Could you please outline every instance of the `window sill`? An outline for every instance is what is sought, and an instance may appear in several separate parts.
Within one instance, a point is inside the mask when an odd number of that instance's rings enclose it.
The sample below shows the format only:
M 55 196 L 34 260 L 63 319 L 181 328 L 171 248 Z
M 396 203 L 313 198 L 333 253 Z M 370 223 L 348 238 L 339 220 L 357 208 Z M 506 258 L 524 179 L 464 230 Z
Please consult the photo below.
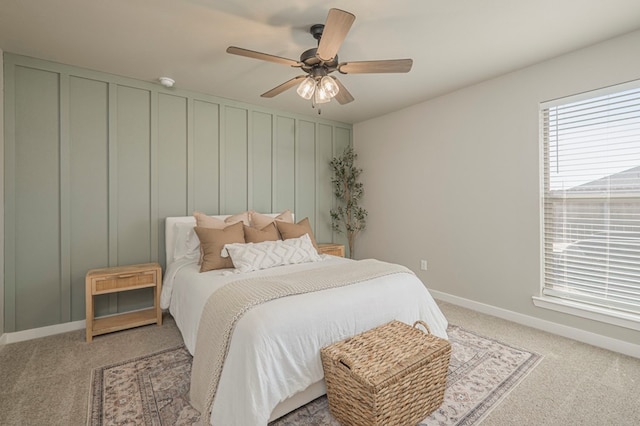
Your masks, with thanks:
M 533 296 L 532 298 L 535 306 L 560 312 L 584 318 L 614 325 L 638 331 L 640 331 L 640 315 L 628 313 L 612 311 L 605 308 L 559 298 L 544 296 Z

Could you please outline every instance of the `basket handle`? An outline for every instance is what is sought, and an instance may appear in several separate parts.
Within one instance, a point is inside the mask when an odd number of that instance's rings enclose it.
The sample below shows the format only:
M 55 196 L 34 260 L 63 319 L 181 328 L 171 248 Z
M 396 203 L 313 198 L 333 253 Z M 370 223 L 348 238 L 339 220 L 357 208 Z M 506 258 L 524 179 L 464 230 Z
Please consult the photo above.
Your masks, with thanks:
M 428 335 L 432 334 L 431 333 L 429 326 L 425 322 L 421 320 L 418 320 L 414 322 L 413 326 L 415 329 L 418 324 L 423 326 L 426 330 L 426 334 Z
M 347 358 L 343 353 L 341 356 L 337 358 L 336 363 L 337 364 L 341 365 L 349 370 L 351 370 L 352 361 Z

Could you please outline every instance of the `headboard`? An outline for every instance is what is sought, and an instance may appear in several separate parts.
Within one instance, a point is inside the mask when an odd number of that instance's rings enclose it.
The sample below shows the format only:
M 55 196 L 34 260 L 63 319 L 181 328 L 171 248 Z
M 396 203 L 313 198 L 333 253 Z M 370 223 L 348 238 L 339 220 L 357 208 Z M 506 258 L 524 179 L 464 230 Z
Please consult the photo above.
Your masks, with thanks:
M 187 223 L 195 226 L 195 220 L 194 216 L 183 216 L 181 217 L 167 217 L 165 221 L 165 241 L 166 263 L 167 266 L 173 262 L 174 251 L 176 238 L 175 232 L 176 230 L 175 223 Z M 217 218 L 223 220 L 232 215 L 212 215 L 211 217 Z M 276 217 L 281 213 L 268 213 L 267 216 Z

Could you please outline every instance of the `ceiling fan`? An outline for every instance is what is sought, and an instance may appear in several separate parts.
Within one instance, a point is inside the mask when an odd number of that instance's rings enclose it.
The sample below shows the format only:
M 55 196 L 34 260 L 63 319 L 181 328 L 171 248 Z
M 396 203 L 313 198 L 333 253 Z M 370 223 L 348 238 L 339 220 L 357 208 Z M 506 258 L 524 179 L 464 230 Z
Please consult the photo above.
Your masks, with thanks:
M 231 46 L 226 49 L 228 53 L 247 57 L 291 66 L 295 68 L 299 68 L 306 73 L 295 77 L 264 93 L 260 96 L 267 98 L 271 98 L 297 85 L 297 93 L 305 99 L 311 99 L 313 108 L 319 104 L 328 102 L 334 97 L 341 104 L 352 102 L 354 98 L 339 80 L 330 74 L 336 71 L 343 74 L 376 73 L 405 73 L 410 71 L 413 63 L 412 59 L 405 59 L 347 62 L 339 62 L 337 53 L 348 33 L 355 19 L 354 14 L 338 9 L 333 8 L 329 10 L 325 24 L 316 24 L 310 27 L 310 33 L 318 42 L 317 48 L 308 49 L 301 54 L 299 61 L 282 57 Z

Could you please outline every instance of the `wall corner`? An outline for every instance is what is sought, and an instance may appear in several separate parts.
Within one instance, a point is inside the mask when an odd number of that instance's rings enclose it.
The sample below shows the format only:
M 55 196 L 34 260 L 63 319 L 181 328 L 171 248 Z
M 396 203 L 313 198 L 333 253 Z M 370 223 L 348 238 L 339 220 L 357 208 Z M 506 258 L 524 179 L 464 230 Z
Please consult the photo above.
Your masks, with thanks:
M 0 200 L 2 204 L 2 208 L 0 208 L 0 342 L 2 341 L 2 337 L 4 334 L 4 314 L 5 316 L 4 301 L 4 59 L 3 52 L 0 48 Z

